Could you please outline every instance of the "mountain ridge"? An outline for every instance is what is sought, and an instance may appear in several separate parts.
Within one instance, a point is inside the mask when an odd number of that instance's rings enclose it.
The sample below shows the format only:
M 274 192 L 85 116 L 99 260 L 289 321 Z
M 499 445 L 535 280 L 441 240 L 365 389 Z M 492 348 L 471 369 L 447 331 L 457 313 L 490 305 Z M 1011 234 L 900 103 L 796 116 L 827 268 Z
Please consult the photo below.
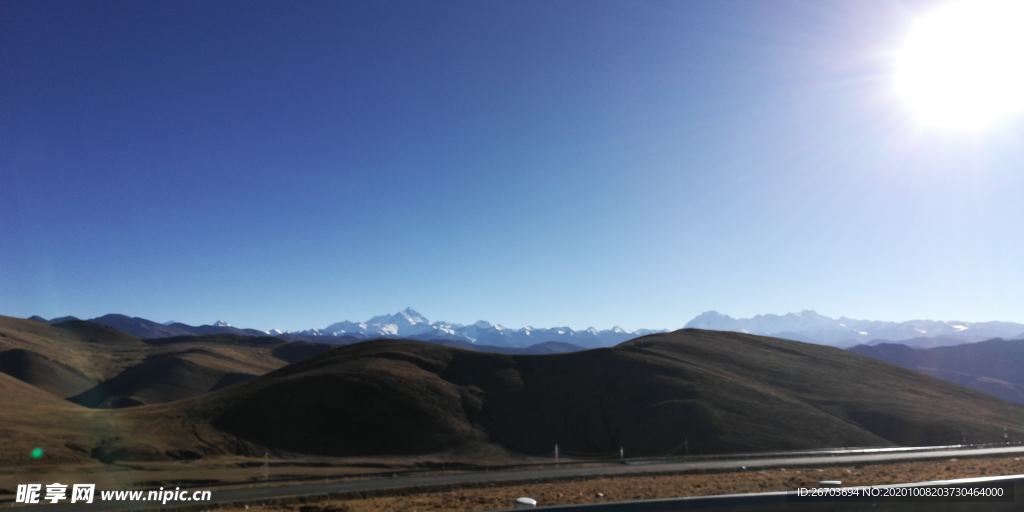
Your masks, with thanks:
M 894 343 L 883 343 L 871 345 L 859 345 L 846 350 L 929 375 L 1001 398 L 1010 402 L 1024 404 L 1024 340 L 1005 340 L 997 338 L 981 342 L 954 346 L 916 347 Z
M 363 322 L 343 321 L 332 323 L 326 327 L 286 332 L 276 329 L 266 331 L 234 327 L 220 320 L 210 325 L 193 326 L 178 322 L 159 323 L 141 318 L 117 314 L 108 314 L 88 321 L 118 329 L 141 338 L 157 338 L 190 335 L 225 334 L 252 336 L 271 336 L 291 341 L 299 340 L 335 344 L 345 344 L 373 338 L 400 338 L 424 341 L 448 340 L 493 347 L 524 348 L 547 342 L 559 342 L 588 349 L 612 346 L 645 335 L 667 332 L 667 329 L 645 329 L 629 330 L 618 327 L 602 330 L 592 328 L 574 330 L 568 327 L 535 328 L 529 325 L 516 329 L 482 320 L 468 325 L 443 321 L 432 322 L 410 307 L 394 314 L 377 315 Z M 846 317 L 832 318 L 809 309 L 795 313 L 757 315 L 751 318 L 735 318 L 713 311 L 704 312 L 689 321 L 684 327 L 754 334 L 845 348 L 857 345 L 901 342 L 922 348 L 973 343 L 995 338 L 1012 339 L 1024 338 L 1024 324 L 998 321 L 982 322 L 915 320 L 896 322 L 851 319 Z M 63 317 L 49 320 L 33 315 L 30 320 L 52 323 L 77 319 L 73 317 Z
M 439 340 L 455 340 L 480 345 L 521 348 L 547 342 L 559 342 L 589 348 L 613 346 L 643 335 L 665 332 L 664 330 L 639 329 L 634 332 L 617 327 L 600 331 L 592 327 L 584 330 L 576 331 L 568 327 L 536 328 L 529 326 L 513 329 L 481 320 L 469 325 L 441 321 L 431 322 L 410 307 L 392 315 L 378 315 L 365 322 L 342 321 L 330 325 L 322 330 L 312 329 L 296 333 L 309 336 L 329 335 L 339 337 L 350 336 L 360 338 L 395 337 L 422 341 Z
M 947 345 L 976 342 L 996 338 L 1007 338 L 1024 337 L 1024 324 L 997 321 L 981 322 L 914 320 L 895 322 L 850 319 L 846 317 L 832 318 L 809 309 L 800 312 L 781 315 L 768 314 L 736 319 L 713 311 L 704 312 L 686 324 L 685 328 L 694 328 L 748 333 L 840 347 L 848 347 L 867 343 L 876 340 L 894 342 L 919 338 L 932 338 L 935 345 Z

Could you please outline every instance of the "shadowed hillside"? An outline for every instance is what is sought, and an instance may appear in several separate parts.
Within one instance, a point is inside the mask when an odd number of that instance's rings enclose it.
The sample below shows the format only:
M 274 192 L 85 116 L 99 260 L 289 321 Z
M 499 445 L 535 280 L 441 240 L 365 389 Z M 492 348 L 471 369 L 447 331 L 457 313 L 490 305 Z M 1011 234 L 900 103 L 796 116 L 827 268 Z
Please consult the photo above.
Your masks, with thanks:
M 540 343 L 525 347 L 517 347 L 478 345 L 468 342 L 457 340 L 432 339 L 426 341 L 450 347 L 473 351 L 503 354 L 526 355 L 540 355 L 566 353 L 586 350 L 586 348 L 581 346 L 563 342 L 551 341 Z
M 241 329 L 224 325 L 212 325 L 192 326 L 177 322 L 166 325 L 141 318 L 117 314 L 110 314 L 95 318 L 88 321 L 120 330 L 141 338 L 154 338 L 189 335 L 225 334 L 248 336 L 266 336 L 265 332 L 252 329 Z
M 300 341 L 294 341 L 277 348 L 272 351 L 273 356 L 288 362 L 293 363 L 316 356 L 337 348 L 337 346 L 325 344 Z
M 67 398 L 83 392 L 96 385 L 98 381 L 83 374 L 74 368 L 31 351 L 23 349 L 11 349 L 0 353 L 0 371 L 62 398 Z
M 340 455 L 379 453 L 426 453 L 490 439 L 522 453 L 548 453 L 557 442 L 564 450 L 580 452 L 612 452 L 622 446 L 633 455 L 685 450 L 707 453 L 838 446 L 947 444 L 959 442 L 964 431 L 971 442 L 1001 441 L 1004 426 L 1018 438 L 1024 438 L 1024 408 L 934 378 L 834 348 L 729 332 L 686 330 L 642 338 L 613 348 L 546 356 L 522 356 L 476 353 L 410 341 L 380 340 L 348 346 L 290 366 L 204 399 L 224 410 L 210 416 L 216 427 L 257 443 L 300 452 Z

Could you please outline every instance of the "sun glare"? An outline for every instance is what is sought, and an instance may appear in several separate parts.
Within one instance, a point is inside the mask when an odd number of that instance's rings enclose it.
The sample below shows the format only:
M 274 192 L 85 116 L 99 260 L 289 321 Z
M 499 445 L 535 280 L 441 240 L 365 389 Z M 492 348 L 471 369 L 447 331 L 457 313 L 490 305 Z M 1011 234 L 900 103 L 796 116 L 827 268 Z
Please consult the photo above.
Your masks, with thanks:
M 1024 113 L 1024 0 L 960 0 L 943 7 L 914 25 L 904 46 L 898 54 L 895 81 L 897 90 L 923 124 L 955 129 L 978 129 L 987 127 L 997 120 Z

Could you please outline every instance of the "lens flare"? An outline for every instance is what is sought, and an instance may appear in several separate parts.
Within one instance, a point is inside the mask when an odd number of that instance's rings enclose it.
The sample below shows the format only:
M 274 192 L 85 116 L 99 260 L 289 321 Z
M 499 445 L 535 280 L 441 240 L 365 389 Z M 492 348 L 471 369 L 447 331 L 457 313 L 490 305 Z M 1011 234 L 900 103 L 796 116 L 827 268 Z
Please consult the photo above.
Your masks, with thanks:
M 896 88 L 923 124 L 956 129 L 974 129 L 987 127 L 994 121 L 1024 113 L 1024 28 L 1024 2 L 1015 0 L 969 0 L 950 3 L 914 25 L 904 46 L 897 56 Z

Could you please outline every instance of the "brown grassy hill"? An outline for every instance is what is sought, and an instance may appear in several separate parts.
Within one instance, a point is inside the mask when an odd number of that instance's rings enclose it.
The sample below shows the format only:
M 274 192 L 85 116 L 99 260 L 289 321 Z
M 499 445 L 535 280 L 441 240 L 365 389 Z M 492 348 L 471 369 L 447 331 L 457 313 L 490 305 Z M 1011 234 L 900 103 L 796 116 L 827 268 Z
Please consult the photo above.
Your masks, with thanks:
M 290 361 L 276 357 L 274 352 L 289 344 L 276 338 L 229 335 L 193 335 L 143 340 L 109 327 L 77 320 L 51 324 L 0 316 L 0 371 L 16 377 L 62 397 L 72 397 L 73 402 L 93 408 L 121 407 L 166 402 L 198 395 L 263 374 L 286 365 Z
M 77 320 L 51 324 L 29 320 L 0 316 L 0 350 L 21 349 L 29 351 L 72 368 L 86 376 L 101 381 L 111 378 L 124 369 L 144 359 L 145 344 L 140 339 L 112 328 Z
M 79 463 L 100 461 L 192 459 L 207 455 L 241 454 L 263 454 L 251 444 L 210 427 L 200 416 L 181 414 L 180 402 L 114 410 L 89 409 L 73 403 L 0 372 L 0 446 L 0 467 Z M 36 447 L 44 449 L 44 457 L 34 461 L 29 454 Z
M 155 402 L 199 394 L 287 365 L 287 361 L 274 357 L 273 352 L 289 343 L 278 340 L 240 336 L 187 336 L 150 343 L 112 328 L 81 321 L 70 321 L 54 324 L 0 316 L 0 440 L 0 465 L 87 461 L 91 460 L 191 458 L 204 454 L 241 453 L 248 445 L 230 435 L 215 431 L 202 417 L 183 415 L 176 409 L 162 409 L 158 406 L 139 407 L 141 414 L 128 410 L 91 410 L 60 398 L 92 388 L 98 381 L 137 384 L 123 387 L 124 394 L 107 397 Z M 32 462 L 28 455 L 34 447 L 42 447 L 46 454 L 42 460 Z
M 195 396 L 252 378 L 274 368 L 266 365 L 254 366 L 242 365 L 239 360 L 225 356 L 213 350 L 200 348 L 192 348 L 177 353 L 153 355 L 141 363 L 130 367 L 113 378 L 70 398 L 72 402 L 91 408 L 116 408 L 168 402 Z
M 66 398 L 79 394 L 93 387 L 98 383 L 96 379 L 88 377 L 74 368 L 31 351 L 23 349 L 12 349 L 0 352 L 0 371 L 53 394 L 59 397 Z
M 199 395 L 243 381 L 284 366 L 287 362 L 274 356 L 274 350 L 285 344 L 278 340 L 233 336 L 214 335 L 210 336 L 188 336 L 145 341 L 150 347 L 146 359 L 127 368 L 116 376 L 68 400 L 92 408 L 117 408 L 169 402 Z
M 30 453 L 37 446 L 45 451 L 45 463 L 72 463 L 92 460 L 88 450 L 102 439 L 116 437 L 116 430 L 111 428 L 106 419 L 95 417 L 92 411 L 66 401 L 52 394 L 0 372 L 0 440 L 0 466 L 26 465 L 31 462 Z
M 87 456 L 103 460 L 149 460 L 223 454 L 262 454 L 262 450 L 330 455 L 419 454 L 480 447 L 496 442 L 517 452 L 549 453 L 557 442 L 563 451 L 596 453 L 617 451 L 621 445 L 632 456 L 672 451 L 698 453 L 867 445 L 918 445 L 956 443 L 965 432 L 969 442 L 1001 441 L 1004 427 L 1014 439 L 1024 439 L 1024 408 L 941 380 L 835 348 L 743 334 L 712 331 L 684 330 L 641 338 L 612 348 L 553 355 L 508 355 L 473 352 L 414 341 L 376 340 L 343 347 L 226 388 L 174 402 L 112 410 L 89 410 L 64 401 L 2 374 L 0 396 L 33 392 L 47 400 L 18 402 L 21 413 L 11 415 L 0 402 L 0 420 L 22 440 L 0 445 L 0 459 L 17 457 L 34 443 L 50 442 L 61 457 Z
M 558 443 L 563 450 L 594 453 L 615 451 L 621 446 L 634 455 L 686 450 L 703 453 L 869 445 L 920 445 L 958 443 L 964 433 L 970 442 L 1001 441 L 1004 427 L 1017 439 L 1024 438 L 1024 407 L 914 372 L 834 348 L 744 334 L 690 329 L 650 336 L 612 348 L 545 356 L 516 356 L 470 352 L 411 341 L 379 340 L 351 345 L 284 368 L 195 402 L 217 428 L 257 443 L 293 451 L 334 455 L 425 453 L 490 440 L 524 453 L 547 453 Z
M 337 348 L 337 345 L 333 345 L 320 343 L 315 343 L 303 341 L 294 341 L 274 349 L 272 353 L 273 356 L 288 362 L 293 363 L 316 356 Z

